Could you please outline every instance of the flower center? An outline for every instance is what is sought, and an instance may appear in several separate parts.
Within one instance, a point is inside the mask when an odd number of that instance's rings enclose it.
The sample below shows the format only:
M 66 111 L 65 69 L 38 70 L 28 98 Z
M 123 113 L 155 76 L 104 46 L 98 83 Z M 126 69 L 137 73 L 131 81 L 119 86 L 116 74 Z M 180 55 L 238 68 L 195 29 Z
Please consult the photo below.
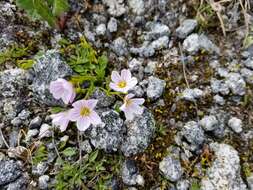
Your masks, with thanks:
M 119 89 L 120 88 L 123 88 L 127 86 L 125 85 L 127 85 L 125 81 L 120 81 L 118 84 Z
M 89 108 L 85 107 L 83 107 L 80 112 L 80 115 L 83 116 L 89 116 L 91 112 L 91 110 Z

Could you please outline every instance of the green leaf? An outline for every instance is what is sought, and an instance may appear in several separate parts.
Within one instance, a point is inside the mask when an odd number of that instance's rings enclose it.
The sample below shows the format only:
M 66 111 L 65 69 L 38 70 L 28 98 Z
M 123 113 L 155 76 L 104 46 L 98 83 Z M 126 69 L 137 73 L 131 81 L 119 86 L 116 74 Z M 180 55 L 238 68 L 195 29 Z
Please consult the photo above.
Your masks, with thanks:
M 63 155 L 67 157 L 71 157 L 77 154 L 77 152 L 76 148 L 69 147 L 67 148 L 63 151 L 62 150 Z
M 32 68 L 32 67 L 34 63 L 34 61 L 32 60 L 18 60 L 17 63 L 20 68 L 27 70 L 31 68 Z
M 69 7 L 69 5 L 67 1 L 68 0 L 54 0 L 53 5 L 53 15 L 55 16 L 59 16 L 63 13 L 67 11 L 68 11 Z
M 192 183 L 192 185 L 190 189 L 191 190 L 200 190 L 200 188 L 199 184 L 195 182 L 196 183 Z
M 61 107 L 51 107 L 50 110 L 50 112 L 54 114 L 57 113 L 64 111 L 65 111 L 65 109 Z
M 39 15 L 45 20 L 47 21 L 49 25 L 53 27 L 54 25 L 55 27 L 56 22 L 56 18 L 55 18 L 50 10 L 46 1 L 37 0 L 33 0 L 34 4 L 34 7 Z
M 89 162 L 94 162 L 96 159 L 98 155 L 98 150 L 97 150 L 93 152 L 92 152 L 89 157 Z

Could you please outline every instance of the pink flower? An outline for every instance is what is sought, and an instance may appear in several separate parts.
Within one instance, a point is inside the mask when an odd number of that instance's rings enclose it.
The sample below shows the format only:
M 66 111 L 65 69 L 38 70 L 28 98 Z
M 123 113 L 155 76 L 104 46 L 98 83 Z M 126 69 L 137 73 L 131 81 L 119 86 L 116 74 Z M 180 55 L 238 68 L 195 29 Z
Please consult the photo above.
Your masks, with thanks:
M 124 97 L 124 103 L 120 108 L 121 111 L 123 111 L 127 120 L 131 120 L 133 119 L 135 115 L 141 115 L 143 112 L 144 108 L 140 106 L 146 101 L 142 98 L 133 98 L 134 96 L 134 94 L 129 94 Z
M 131 74 L 130 70 L 124 69 L 121 72 L 121 76 L 117 71 L 113 71 L 111 75 L 112 82 L 110 84 L 110 88 L 116 91 L 126 93 L 131 89 L 137 84 L 137 80 L 136 78 L 131 76 Z
M 64 79 L 61 79 L 61 78 L 54 81 L 53 80 L 50 84 L 50 93 L 52 93 L 53 97 L 58 100 L 58 99 L 62 99 L 65 104 L 72 103 L 76 95 L 73 85 L 69 82 Z
M 68 114 L 70 113 L 67 111 L 63 111 L 65 112 L 61 112 L 56 114 L 52 114 L 51 117 L 53 119 L 52 121 L 53 125 L 61 127 L 60 128 L 61 132 L 64 132 L 66 129 L 68 125 L 70 120 L 69 119 Z
M 93 99 L 89 99 L 91 100 L 81 100 L 77 101 L 71 105 L 74 107 L 74 108 L 70 110 L 69 115 L 69 119 L 72 121 L 76 121 L 77 128 L 81 131 L 85 131 L 91 124 L 97 125 L 101 123 L 102 122 L 100 117 L 98 115 L 94 110 L 95 107 L 98 101 Z

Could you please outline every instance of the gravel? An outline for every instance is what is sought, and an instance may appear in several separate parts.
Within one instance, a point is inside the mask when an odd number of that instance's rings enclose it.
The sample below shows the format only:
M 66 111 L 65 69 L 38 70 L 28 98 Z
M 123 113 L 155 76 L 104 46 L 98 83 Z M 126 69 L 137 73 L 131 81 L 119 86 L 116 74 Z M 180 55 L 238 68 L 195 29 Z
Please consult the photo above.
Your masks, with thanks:
M 245 94 L 246 88 L 246 84 L 244 80 L 240 74 L 236 73 L 229 73 L 227 78 L 226 81 L 227 86 L 228 86 L 234 95 L 244 96 L 243 95 Z
M 141 15 L 145 12 L 144 1 L 142 0 L 128 0 L 128 2 L 129 6 L 133 13 L 137 15 Z
M 97 35 L 101 35 L 102 36 L 106 34 L 106 25 L 105 24 L 102 24 L 98 25 L 96 29 L 96 33 Z
M 180 26 L 176 29 L 176 33 L 177 37 L 181 38 L 179 39 L 183 39 L 185 38 L 196 28 L 198 24 L 196 20 L 194 19 L 187 19 L 183 21 Z
M 125 8 L 124 0 L 102 0 L 103 3 L 108 7 L 109 7 L 108 10 L 109 14 L 115 17 L 119 17 L 123 15 L 126 11 L 126 6 Z
M 166 82 L 165 81 L 155 77 L 152 76 L 148 78 L 147 96 L 149 98 L 152 100 L 156 100 L 156 99 L 160 98 L 164 91 L 166 84 Z
M 0 161 L 0 186 L 6 185 L 7 184 L 13 182 L 22 175 L 21 169 L 20 168 L 16 161 L 11 160 L 7 160 L 5 161 Z
M 38 187 L 39 185 L 39 189 L 43 190 L 48 189 L 49 184 L 47 183 L 49 183 L 49 179 L 50 179 L 48 175 L 43 175 L 41 176 L 40 176 L 38 180 L 39 182 Z
M 235 117 L 232 117 L 230 120 L 229 118 L 228 125 L 235 133 L 241 133 L 243 129 L 242 128 L 242 120 Z
M 205 116 L 200 120 L 199 125 L 206 131 L 212 131 L 216 129 L 218 124 L 219 124 L 219 123 L 216 117 L 212 115 L 208 116 Z
M 117 19 L 116 19 L 112 17 L 111 17 L 107 25 L 107 29 L 110 30 L 108 31 L 112 33 L 117 31 L 118 27 Z
M 119 37 L 113 41 L 111 47 L 112 50 L 119 56 L 124 56 L 128 54 L 127 44 L 126 40 L 121 37 Z
M 34 118 L 30 121 L 29 128 L 33 129 L 37 129 L 41 126 L 42 120 L 40 116 L 38 116 Z
M 198 99 L 202 97 L 204 93 L 203 92 L 203 91 L 197 88 L 191 89 L 188 88 L 184 90 L 181 95 L 180 98 L 185 100 L 194 102 Z

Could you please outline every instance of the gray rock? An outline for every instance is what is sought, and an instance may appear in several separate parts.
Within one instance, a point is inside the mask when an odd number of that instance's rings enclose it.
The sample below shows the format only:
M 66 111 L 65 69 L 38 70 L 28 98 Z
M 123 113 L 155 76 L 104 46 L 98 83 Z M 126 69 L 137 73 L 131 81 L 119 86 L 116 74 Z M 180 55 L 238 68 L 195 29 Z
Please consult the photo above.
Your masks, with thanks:
M 172 156 L 168 155 L 159 163 L 159 169 L 162 173 L 164 176 L 164 177 L 173 182 L 174 182 L 178 181 L 181 177 L 183 173 L 183 170 L 180 161 Z
M 7 190 L 27 190 L 28 183 L 29 181 L 27 176 L 23 175 L 22 176 L 18 178 L 18 179 L 11 183 L 7 185 Z
M 219 48 L 208 39 L 208 37 L 203 34 L 199 35 L 195 33 L 193 34 L 192 34 L 185 39 L 183 43 L 183 49 L 187 51 L 189 53 L 193 54 L 197 52 L 202 49 L 203 49 L 209 52 L 210 53 L 215 53 L 219 54 L 220 52 Z
M 109 14 L 115 17 L 118 17 L 123 15 L 126 11 L 125 4 L 124 5 L 124 0 L 102 0 L 104 4 L 108 7 L 109 7 L 108 10 Z
M 92 148 L 88 140 L 84 140 L 86 141 L 82 141 L 80 144 L 80 146 L 81 150 L 85 152 L 86 153 L 91 153 L 92 152 Z
M 135 96 L 136 97 L 143 97 L 145 93 L 142 87 L 138 85 L 137 84 L 134 88 L 129 91 L 129 93 L 133 93 Z
M 147 97 L 151 99 L 151 100 L 155 100 L 161 97 L 164 91 L 166 84 L 166 82 L 165 81 L 155 77 L 152 76 L 148 78 L 148 85 L 147 90 L 146 94 L 147 92 Z
M 204 143 L 205 139 L 204 131 L 202 129 L 198 124 L 197 122 L 193 121 L 188 121 L 184 126 L 182 130 L 182 133 L 185 138 L 190 144 L 192 146 L 191 149 L 194 150 L 198 149 Z
M 249 190 L 253 190 L 253 173 L 251 176 L 247 177 L 247 181 L 249 188 Z
M 218 80 L 214 78 L 212 78 L 211 81 L 211 88 L 213 93 L 221 93 L 223 95 L 228 95 L 230 91 L 229 88 L 228 84 L 221 80 Z
M 135 48 L 137 47 L 132 47 L 130 48 L 130 52 L 136 55 L 139 55 L 141 57 L 151 57 L 155 54 L 155 50 L 151 45 L 150 47 L 150 43 L 149 41 L 145 41 L 142 45 L 141 47 Z
M 135 185 L 139 185 L 143 186 L 144 184 L 144 178 L 140 175 L 137 167 L 134 161 L 135 160 L 126 160 L 123 164 L 122 168 L 122 172 L 121 172 L 123 183 L 130 186 Z
M 5 115 L 5 119 L 10 120 L 14 119 L 17 115 L 22 109 L 23 106 L 24 108 L 24 103 L 20 100 L 18 98 L 16 99 L 18 100 L 6 99 L 6 101 L 3 106 L 3 111 Z
M 213 98 L 214 102 L 220 105 L 224 105 L 225 103 L 225 101 L 223 97 L 217 94 L 217 96 L 216 94 Z
M 217 119 L 214 115 L 209 115 L 211 116 L 205 116 L 200 120 L 199 125 L 206 131 L 212 131 L 216 129 L 218 124 L 219 123 Z
M 50 106 L 61 105 L 64 103 L 61 101 L 55 100 L 49 91 L 49 88 L 50 82 L 57 80 L 59 78 L 63 78 L 72 75 L 72 71 L 70 67 L 61 59 L 60 55 L 57 51 L 53 50 L 48 50 L 44 55 L 38 58 L 37 58 L 36 62 L 33 66 L 34 75 L 34 79 L 32 84 L 32 88 L 35 98 L 40 102 Z
M 40 116 L 38 116 L 36 117 L 30 121 L 29 128 L 33 129 L 37 128 L 37 129 L 41 126 L 42 120 Z
M 123 139 L 123 133 L 125 132 L 125 128 L 123 125 L 123 121 L 120 117 L 118 113 L 114 111 L 106 111 L 101 114 L 101 118 L 104 124 L 93 126 L 89 132 L 89 137 L 92 145 L 96 148 L 103 149 L 108 152 L 113 152 L 117 151 L 122 143 Z
M 186 88 L 188 89 L 185 89 L 182 93 L 180 98 L 188 101 L 192 101 L 193 102 L 197 100 L 195 99 L 198 99 L 202 97 L 204 93 L 203 92 L 203 91 L 197 88 L 192 89 Z
M 170 30 L 168 26 L 158 22 L 151 22 L 147 23 L 147 28 L 149 31 L 144 37 L 145 40 L 147 41 L 156 40 L 162 37 L 167 36 L 170 34 Z
M 111 49 L 119 56 L 123 56 L 128 54 L 127 44 L 126 40 L 121 37 L 119 37 L 113 41 L 112 44 Z
M 27 142 L 31 141 L 32 138 L 38 135 L 39 132 L 38 129 L 29 129 L 26 135 L 25 141 Z
M 243 129 L 242 128 L 242 120 L 235 117 L 232 117 L 230 120 L 229 118 L 228 125 L 235 133 L 241 133 Z
M 177 190 L 189 190 L 190 188 L 190 182 L 187 180 L 181 180 L 177 182 L 176 186 Z
M 163 49 L 168 47 L 169 43 L 169 38 L 168 36 L 165 36 L 161 37 L 156 40 L 152 42 L 151 43 L 147 48 L 152 49 L 154 49 L 154 51 Z
M 226 68 L 218 68 L 217 73 L 218 73 L 220 77 L 227 77 L 229 73 L 229 70 Z
M 98 102 L 96 106 L 98 108 L 105 108 L 111 106 L 115 103 L 115 97 L 113 96 L 107 96 L 106 93 L 98 88 L 96 88 L 91 96 L 91 98 L 93 98 L 97 100 L 98 100 Z
M 126 121 L 125 124 L 127 128 L 127 134 L 123 143 L 122 142 L 121 150 L 125 156 L 131 156 L 144 151 L 148 146 L 151 141 L 152 137 L 154 136 L 155 130 L 155 121 L 152 114 L 146 109 L 145 109 L 142 115 L 138 116 L 137 116 L 131 121 Z
M 106 31 L 106 25 L 105 24 L 101 24 L 99 25 L 98 25 L 96 29 L 96 33 L 97 35 L 101 35 L 101 36 L 105 35 Z
M 245 68 L 243 68 L 243 70 L 242 68 L 240 72 L 241 74 L 245 79 L 247 83 L 252 84 L 253 84 L 253 71 L 249 69 Z
M 22 120 L 19 119 L 21 118 L 15 117 L 12 121 L 11 119 L 11 124 L 16 127 L 18 127 L 22 124 Z
M 154 61 L 150 61 L 150 63 L 149 61 L 146 67 L 145 66 L 144 72 L 147 74 L 153 74 L 155 72 L 157 64 L 158 63 Z
M 253 69 L 253 57 L 249 58 L 248 59 L 244 61 L 244 65 L 249 68 L 252 69 Z
M 41 162 L 36 165 L 33 165 L 32 170 L 32 174 L 37 176 L 41 176 L 45 174 L 47 172 L 48 168 L 48 164 L 45 162 Z
M 111 32 L 116 32 L 118 28 L 117 20 L 115 18 L 111 17 L 107 25 L 107 29 L 109 30 L 109 32 L 113 33 Z
M 240 174 L 240 160 L 238 154 L 238 152 L 232 147 L 228 145 L 224 144 L 212 143 L 210 146 L 211 150 L 214 151 L 215 157 L 214 156 L 215 159 L 212 164 L 210 168 L 207 169 L 206 175 L 201 181 L 201 190 L 227 189 L 236 190 L 247 190 L 246 186 L 243 181 Z
M 134 72 L 138 71 L 142 65 L 142 63 L 143 61 L 138 60 L 135 58 L 132 59 L 132 60 L 128 62 L 128 66 L 131 71 Z
M 46 137 L 51 137 L 52 133 L 51 130 L 53 129 L 52 126 L 51 126 L 47 124 L 42 124 L 40 128 L 39 135 L 39 137 L 40 139 Z
M 245 94 L 246 88 L 246 84 L 244 80 L 240 74 L 236 73 L 229 73 L 228 78 L 227 76 L 226 83 L 227 85 L 230 89 L 234 95 L 244 96 L 243 95 Z
M 49 184 L 47 183 L 49 183 L 49 179 L 50 179 L 48 175 L 42 175 L 44 176 L 40 176 L 38 180 L 39 184 L 38 183 L 39 189 L 44 190 L 44 189 L 48 189 Z
M 15 181 L 18 177 L 19 178 L 22 174 L 21 170 L 18 164 L 12 160 L 2 161 L 4 160 L 0 161 L 0 186 L 8 184 Z
M 143 15 L 143 14 L 145 11 L 145 5 L 143 0 L 128 0 L 128 3 L 130 8 L 134 14 L 139 15 Z
M 176 33 L 177 37 L 181 38 L 179 39 L 183 39 L 185 38 L 196 28 L 198 24 L 196 20 L 194 19 L 188 19 L 184 20 L 180 26 L 176 29 Z

